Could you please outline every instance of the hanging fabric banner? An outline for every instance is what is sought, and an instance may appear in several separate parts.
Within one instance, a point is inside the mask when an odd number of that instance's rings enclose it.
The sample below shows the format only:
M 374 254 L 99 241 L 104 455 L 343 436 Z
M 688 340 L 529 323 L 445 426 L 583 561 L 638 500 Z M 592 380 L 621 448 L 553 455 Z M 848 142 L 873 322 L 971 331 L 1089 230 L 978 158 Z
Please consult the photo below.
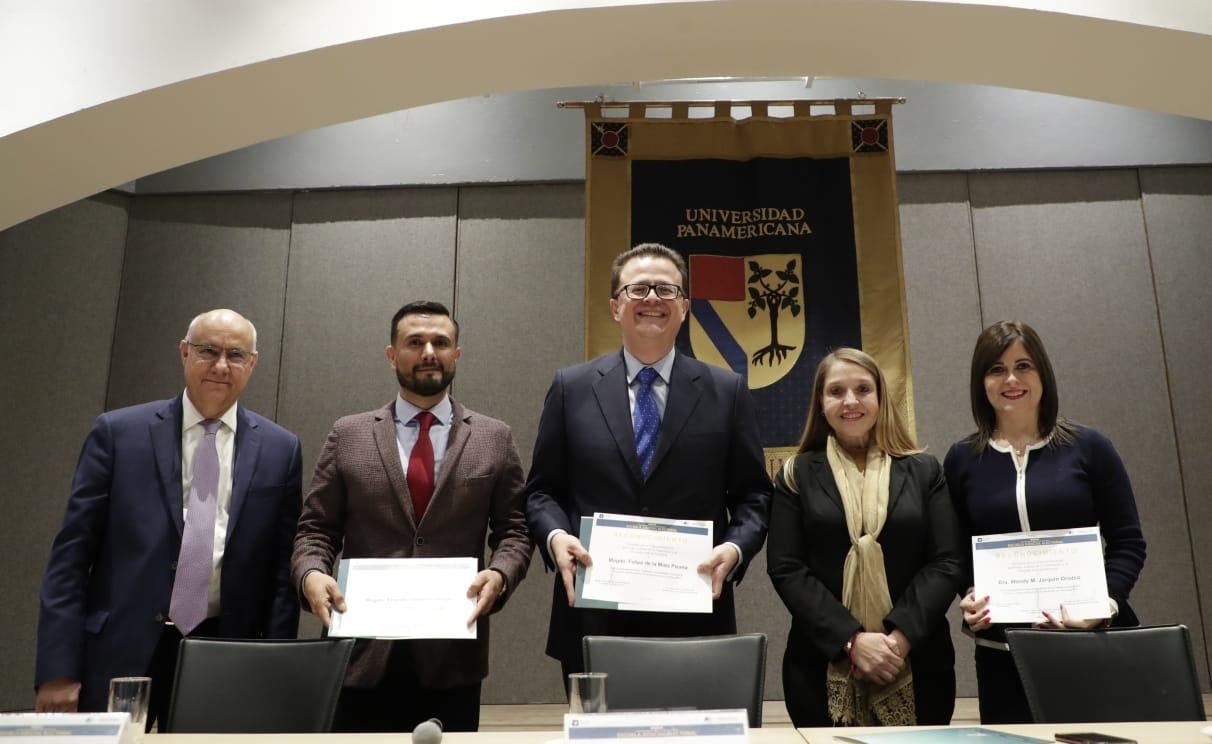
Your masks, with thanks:
M 690 314 L 678 337 L 678 351 L 732 370 L 748 381 L 755 403 L 771 472 L 796 448 L 804 426 L 816 365 L 832 349 L 846 345 L 862 348 L 879 362 L 912 427 L 913 419 L 907 321 L 901 261 L 892 132 L 891 99 L 836 101 L 586 104 L 587 159 L 586 352 L 590 358 L 618 348 L 620 335 L 608 311 L 611 262 L 617 254 L 638 243 L 659 242 L 681 253 L 688 266 Z M 750 117 L 734 119 L 733 107 L 749 109 Z

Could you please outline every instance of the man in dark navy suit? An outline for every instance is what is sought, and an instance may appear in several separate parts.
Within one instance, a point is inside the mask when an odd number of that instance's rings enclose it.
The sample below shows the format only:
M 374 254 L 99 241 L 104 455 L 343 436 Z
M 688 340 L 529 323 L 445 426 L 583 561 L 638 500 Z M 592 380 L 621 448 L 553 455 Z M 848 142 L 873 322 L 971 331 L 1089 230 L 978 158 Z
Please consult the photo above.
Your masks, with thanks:
M 732 372 L 705 364 L 674 350 L 677 333 L 688 312 L 685 263 L 677 253 L 660 244 L 640 244 L 616 258 L 612 272 L 610 310 L 623 335 L 621 350 L 557 372 L 544 404 L 527 487 L 527 521 L 549 569 L 557 569 L 546 653 L 561 661 L 564 673 L 581 670 L 581 638 L 586 635 L 687 636 L 735 633 L 736 627 L 731 583 L 739 582 L 750 559 L 761 549 L 766 534 L 771 482 L 765 470 L 753 403 L 744 380 Z M 576 564 L 589 565 L 592 560 L 578 538 L 580 518 L 598 511 L 664 518 L 712 520 L 715 546 L 698 571 L 710 574 L 715 600 L 711 614 L 643 612 L 572 608 Z
M 111 677 L 152 675 L 152 709 L 148 725 L 167 710 L 178 643 L 184 635 L 223 637 L 294 637 L 300 610 L 289 573 L 292 542 L 301 505 L 301 448 L 296 435 L 236 403 L 257 362 L 255 327 L 232 310 L 214 310 L 195 317 L 179 346 L 186 391 L 174 398 L 115 410 L 99 416 L 85 441 L 76 470 L 62 528 L 55 539 L 41 589 L 35 686 L 37 711 L 104 711 Z

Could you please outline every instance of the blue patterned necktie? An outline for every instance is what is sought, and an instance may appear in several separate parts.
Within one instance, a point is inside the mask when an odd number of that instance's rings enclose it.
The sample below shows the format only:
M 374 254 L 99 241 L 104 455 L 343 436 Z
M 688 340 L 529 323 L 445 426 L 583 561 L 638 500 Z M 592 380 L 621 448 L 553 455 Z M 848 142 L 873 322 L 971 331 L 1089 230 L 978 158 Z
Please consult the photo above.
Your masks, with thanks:
M 652 389 L 653 384 L 657 376 L 657 371 L 650 367 L 646 367 L 637 374 L 639 383 L 635 393 L 635 408 L 633 414 L 633 426 L 637 457 L 640 463 L 642 476 L 646 479 L 651 469 L 660 427 L 660 415 Z

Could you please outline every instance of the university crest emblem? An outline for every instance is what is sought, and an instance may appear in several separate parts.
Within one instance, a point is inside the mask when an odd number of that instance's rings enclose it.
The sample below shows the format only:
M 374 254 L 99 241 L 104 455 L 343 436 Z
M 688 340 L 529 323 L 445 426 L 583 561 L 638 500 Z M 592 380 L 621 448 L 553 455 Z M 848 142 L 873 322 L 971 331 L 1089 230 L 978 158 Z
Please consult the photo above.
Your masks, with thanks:
M 729 368 L 746 379 L 749 389 L 765 388 L 775 384 L 795 368 L 805 346 L 805 314 L 803 310 L 801 267 L 798 253 L 737 256 L 693 254 L 689 257 L 690 291 L 689 343 L 695 357 L 706 362 Z

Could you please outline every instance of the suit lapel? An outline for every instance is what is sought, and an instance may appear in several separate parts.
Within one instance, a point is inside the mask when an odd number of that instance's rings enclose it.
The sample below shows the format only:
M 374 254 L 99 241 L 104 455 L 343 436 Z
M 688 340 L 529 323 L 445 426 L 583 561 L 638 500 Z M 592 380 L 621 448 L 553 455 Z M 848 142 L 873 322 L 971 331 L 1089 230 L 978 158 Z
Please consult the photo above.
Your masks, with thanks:
M 824 451 L 813 451 L 810 471 L 818 486 L 827 496 L 832 503 L 844 514 L 845 510 L 833 474 Z
M 394 416 L 394 400 L 376 413 L 373 425 L 373 437 L 393 493 L 414 529 L 416 525 L 416 519 L 407 485 L 406 477 L 401 463 Z
M 907 458 L 893 458 L 890 464 L 889 499 L 887 510 L 887 514 L 891 514 L 907 482 L 906 464 Z
M 631 418 L 630 402 L 626 376 L 626 367 L 621 351 L 617 354 L 606 357 L 602 360 L 597 369 L 600 376 L 593 384 L 594 392 L 606 423 L 624 460 L 637 481 L 643 481 L 639 462 L 635 450 L 635 441 Z
M 451 398 L 452 408 L 452 422 L 441 467 L 438 473 L 431 502 L 443 495 L 454 477 L 453 473 L 470 436 L 470 417 L 462 406 Z
M 811 467 L 809 469 L 820 488 L 844 515 L 844 509 L 838 489 L 825 453 L 821 451 L 812 453 Z M 904 458 L 893 458 L 890 465 L 889 498 L 887 509 L 887 514 L 891 513 L 907 483 L 906 462 Z
M 702 393 L 703 377 L 706 372 L 703 364 L 677 352 L 671 371 L 665 410 L 662 417 L 660 431 L 651 468 L 650 475 L 655 472 L 691 416 Z
M 227 531 L 228 538 L 232 535 L 247 497 L 253 473 L 255 472 L 261 446 L 261 433 L 257 424 L 242 406 L 237 406 L 237 428 L 233 451 L 233 477 Z
M 183 503 L 181 461 L 181 444 L 183 411 L 181 397 L 178 396 L 167 403 L 163 408 L 156 412 L 156 418 L 149 426 L 149 430 L 163 502 L 175 527 L 179 540 L 183 530 Z

